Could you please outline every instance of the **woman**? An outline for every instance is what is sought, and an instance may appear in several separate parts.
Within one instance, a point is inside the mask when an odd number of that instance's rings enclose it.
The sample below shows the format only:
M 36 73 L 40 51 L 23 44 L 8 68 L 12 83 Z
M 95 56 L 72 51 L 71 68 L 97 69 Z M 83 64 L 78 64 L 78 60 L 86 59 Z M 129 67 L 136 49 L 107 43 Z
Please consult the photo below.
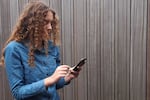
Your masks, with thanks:
M 69 83 L 72 79 L 77 77 L 79 73 L 79 72 L 72 71 L 68 65 L 60 65 L 60 58 L 58 45 L 59 43 L 59 22 L 54 11 L 52 10 L 47 6 L 41 2 L 30 2 L 26 7 L 20 17 L 11 35 L 7 41 L 5 46 L 3 50 L 3 55 L 1 60 L 2 64 L 6 66 L 6 71 L 10 85 L 11 91 L 16 100 L 59 100 L 59 95 L 58 97 L 57 89 L 61 88 L 65 85 Z

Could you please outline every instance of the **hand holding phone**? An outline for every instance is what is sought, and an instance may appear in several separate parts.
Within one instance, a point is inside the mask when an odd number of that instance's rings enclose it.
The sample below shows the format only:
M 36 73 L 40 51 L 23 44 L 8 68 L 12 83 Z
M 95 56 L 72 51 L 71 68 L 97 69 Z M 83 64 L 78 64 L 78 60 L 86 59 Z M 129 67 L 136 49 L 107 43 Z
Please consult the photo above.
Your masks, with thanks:
M 82 58 L 75 66 L 71 68 L 72 70 L 77 71 L 78 71 L 80 67 L 82 67 L 85 63 L 87 59 L 88 58 Z

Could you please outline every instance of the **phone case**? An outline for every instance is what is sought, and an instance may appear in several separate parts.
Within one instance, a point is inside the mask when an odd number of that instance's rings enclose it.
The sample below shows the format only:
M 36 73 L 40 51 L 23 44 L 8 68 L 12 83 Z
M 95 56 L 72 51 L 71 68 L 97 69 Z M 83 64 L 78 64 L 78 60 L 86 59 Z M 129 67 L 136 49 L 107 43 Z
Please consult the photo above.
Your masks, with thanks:
M 79 69 L 79 67 L 83 66 L 85 63 L 87 59 L 88 58 L 83 58 L 76 64 L 78 65 L 76 65 L 72 68 L 74 71 L 78 71 Z

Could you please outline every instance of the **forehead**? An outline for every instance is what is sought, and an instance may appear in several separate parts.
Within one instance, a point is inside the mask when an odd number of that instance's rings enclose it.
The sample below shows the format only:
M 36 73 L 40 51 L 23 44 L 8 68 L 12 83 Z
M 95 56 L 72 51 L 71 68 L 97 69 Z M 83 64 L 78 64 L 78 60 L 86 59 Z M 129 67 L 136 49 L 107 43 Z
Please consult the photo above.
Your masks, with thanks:
M 53 20 L 53 13 L 50 11 L 49 10 L 45 18 L 47 20 Z

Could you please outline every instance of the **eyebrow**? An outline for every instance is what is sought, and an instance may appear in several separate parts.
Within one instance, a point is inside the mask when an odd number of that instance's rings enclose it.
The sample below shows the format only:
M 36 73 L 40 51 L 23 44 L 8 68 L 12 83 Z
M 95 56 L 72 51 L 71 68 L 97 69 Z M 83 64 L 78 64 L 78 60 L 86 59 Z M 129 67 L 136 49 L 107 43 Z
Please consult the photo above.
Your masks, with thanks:
M 46 18 L 43 20 L 49 21 L 53 21 L 54 19 L 53 17 L 52 19 L 50 18 L 46 19 Z
M 53 20 L 44 19 L 45 22 L 52 22 Z

